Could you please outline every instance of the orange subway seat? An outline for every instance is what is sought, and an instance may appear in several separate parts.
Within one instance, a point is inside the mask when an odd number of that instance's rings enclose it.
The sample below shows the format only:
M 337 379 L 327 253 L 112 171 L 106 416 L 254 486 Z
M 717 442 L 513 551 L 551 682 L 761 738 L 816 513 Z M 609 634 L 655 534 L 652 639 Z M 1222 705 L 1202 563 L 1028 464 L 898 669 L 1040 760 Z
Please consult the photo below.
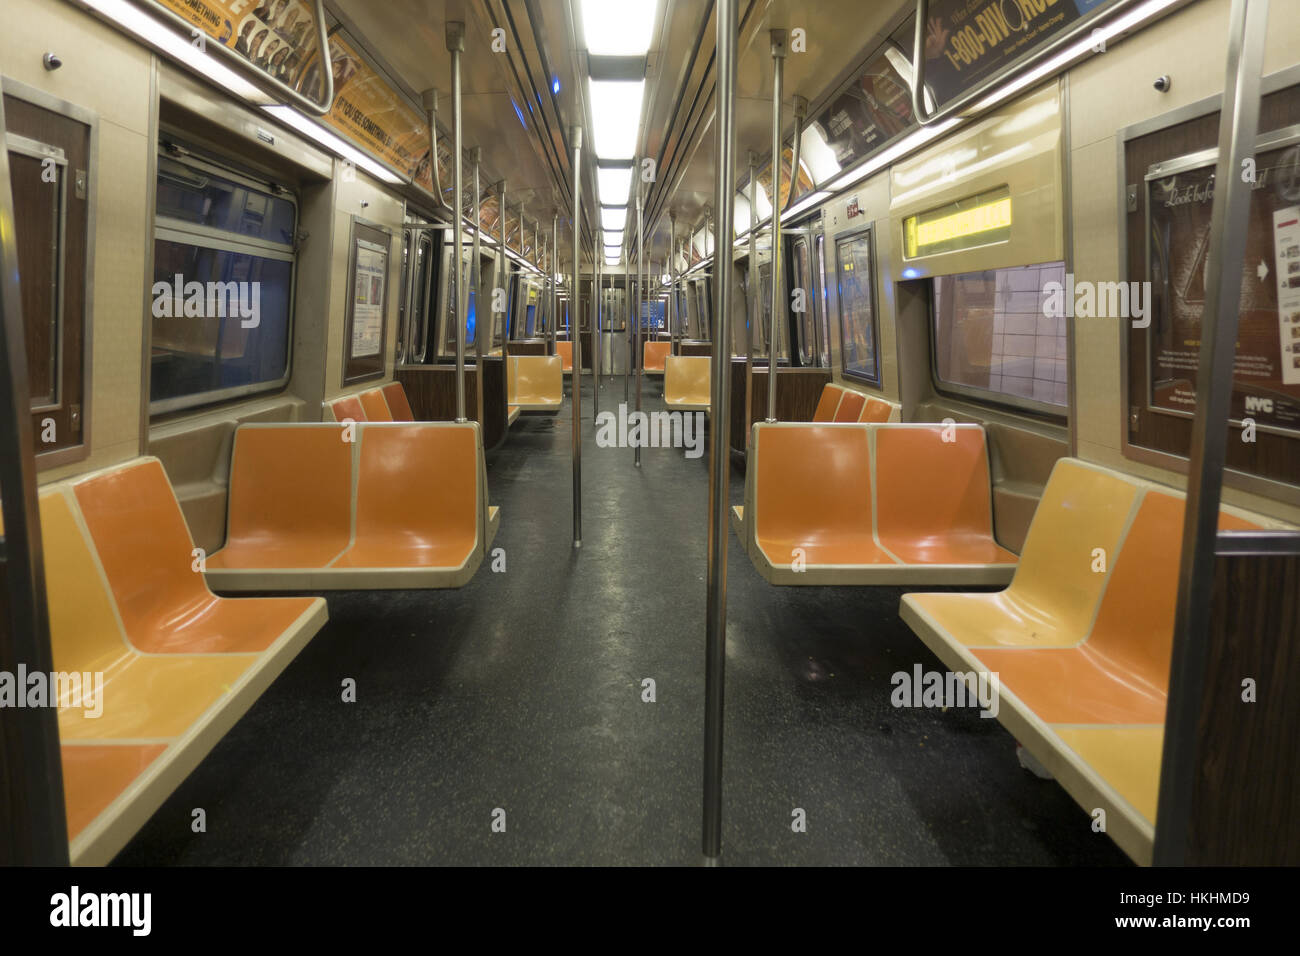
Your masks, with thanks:
M 85 744 L 65 745 L 60 748 L 68 839 L 73 841 L 166 750 L 166 744 L 111 744 L 95 745 Z
M 671 352 L 671 342 L 646 341 L 643 348 L 643 371 L 647 373 L 661 373 L 665 371 L 665 359 Z
M 313 604 L 311 598 L 280 598 L 251 601 L 215 597 L 195 565 L 194 544 L 160 461 L 147 460 L 76 484 L 75 494 L 113 593 L 126 631 L 133 645 L 146 653 L 222 653 L 263 651 L 273 643 Z
M 335 400 L 328 404 L 335 421 L 342 422 L 349 419 L 355 422 L 363 422 L 367 420 L 363 405 L 356 395 L 350 395 Z
M 835 414 L 845 390 L 829 382 L 824 387 L 813 418 L 813 422 L 830 422 L 835 420 Z
M 1094 572 L 1097 549 L 1112 557 L 1121 541 L 1138 491 L 1131 481 L 1071 459 L 1058 460 L 1036 510 L 1013 579 L 1005 590 L 994 593 L 932 593 L 907 595 L 904 600 L 928 617 L 930 622 L 966 646 L 1047 647 L 1071 646 L 1085 639 L 1104 585 L 1106 575 Z
M 865 405 L 866 397 L 860 393 L 849 390 L 845 390 L 833 418 L 833 422 L 848 423 L 857 421 Z
M 471 427 L 415 425 L 406 427 L 370 428 L 362 433 L 356 499 L 355 542 L 332 566 L 340 568 L 459 568 L 473 555 L 478 539 L 478 464 L 476 431 Z M 408 479 L 419 474 L 419 483 Z M 429 488 L 437 488 L 437 494 L 429 494 Z
M 556 341 L 556 353 L 561 359 L 563 372 L 571 372 L 573 364 L 573 353 L 572 342 L 568 341 Z
M 863 423 L 887 423 L 892 416 L 893 407 L 890 403 L 874 397 L 868 397 L 858 420 Z
M 709 410 L 711 406 L 711 356 L 667 356 L 665 360 L 664 393 L 665 404 L 671 409 L 686 410 Z
M 1068 724 L 1159 724 L 1164 722 L 1170 666 L 1185 502 L 1160 491 L 1147 491 L 1113 564 L 1095 622 L 1087 640 L 1074 647 L 1035 649 L 978 648 L 975 652 L 988 669 L 999 672 L 1001 682 L 1046 722 Z M 1223 512 L 1218 523 L 1221 530 L 1248 530 L 1258 526 Z
M 401 382 L 393 382 L 384 386 L 382 390 L 386 400 L 393 421 L 404 422 L 414 421 L 414 415 L 406 394 L 404 387 Z
M 756 543 L 773 565 L 792 565 L 800 549 L 807 565 L 895 564 L 892 558 L 876 545 L 872 532 L 870 459 L 866 430 L 818 426 L 768 427 L 756 430 L 756 500 L 754 514 L 745 517 L 755 521 Z
M 344 441 L 343 429 L 314 426 L 274 428 L 244 427 L 236 431 L 232 456 L 228 506 L 228 530 L 226 546 L 208 559 L 209 569 L 284 568 L 325 568 L 348 547 L 351 538 L 352 442 Z
M 875 428 L 876 529 L 880 544 L 906 564 L 1016 564 L 1017 556 L 996 544 L 993 532 L 989 465 L 983 429 L 976 426 L 949 429 L 940 425 Z
M 366 421 L 375 422 L 382 422 L 393 421 L 383 390 L 378 387 L 361 392 L 358 397 L 361 404 Z

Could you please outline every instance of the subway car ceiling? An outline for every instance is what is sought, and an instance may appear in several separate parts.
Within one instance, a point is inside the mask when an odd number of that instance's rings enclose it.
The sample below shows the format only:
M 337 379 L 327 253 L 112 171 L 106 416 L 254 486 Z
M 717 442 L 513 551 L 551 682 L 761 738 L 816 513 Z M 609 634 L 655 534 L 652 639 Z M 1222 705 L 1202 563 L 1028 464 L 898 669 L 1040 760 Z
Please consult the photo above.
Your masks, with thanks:
M 543 528 L 582 545 L 583 441 L 590 490 L 634 414 L 663 414 L 710 467 L 657 480 L 690 482 L 699 550 L 619 570 L 628 580 L 686 567 L 708 589 L 704 857 L 720 856 L 722 660 L 727 657 L 727 545 L 758 573 L 741 584 L 741 619 L 789 584 L 839 596 L 889 587 L 891 644 L 959 673 L 1013 673 L 999 719 L 1027 769 L 1060 783 L 1059 817 L 1102 809 L 1106 847 L 1016 835 L 1002 862 L 1300 863 L 1296 820 L 1277 843 L 1211 821 L 1273 815 L 1296 796 L 1294 735 L 1249 747 L 1251 722 L 1206 696 L 1207 680 L 1266 661 L 1295 626 L 1295 606 L 1269 597 L 1294 584 L 1300 488 L 1300 17 L 1275 0 L 1264 32 L 1243 12 L 1258 0 L 385 0 L 7 0 L 0 43 L 0 116 L 15 229 L 4 319 L 22 322 L 21 373 L 0 367 L 23 404 L 10 431 L 24 458 L 1 473 L 10 559 L 49 569 L 50 615 L 36 596 L 0 667 L 26 646 L 47 671 L 91 654 L 90 643 L 61 642 L 70 626 L 122 638 L 142 697 L 164 653 L 240 657 L 187 671 L 201 714 L 148 708 L 105 731 L 63 713 L 23 730 L 32 792 L 64 791 L 11 818 L 4 862 L 143 862 L 167 840 L 142 828 L 341 605 L 360 617 L 358 592 L 460 590 L 488 603 L 480 578 L 527 562 L 549 563 L 556 582 L 579 564 L 538 549 Z M 216 619 L 250 602 L 244 637 L 159 624 L 195 605 Z M 641 521 L 664 501 L 622 479 L 600 522 Z M 1248 800 L 1227 783 L 1247 749 L 1269 770 Z M 1259 108 L 1256 127 L 1226 139 L 1224 123 L 1255 115 L 1223 94 L 1236 75 Z M 148 562 L 169 548 L 193 557 L 195 575 L 150 576 Z M 830 607 L 821 634 L 847 632 L 879 603 Z M 1221 562 L 1263 556 L 1290 564 L 1231 570 Z M 1228 158 L 1248 158 L 1239 185 L 1220 181 Z M 567 620 L 573 597 L 535 614 L 534 621 Z M 669 507 L 660 549 L 688 523 Z M 582 586 L 629 594 L 606 576 Z M 1161 599 L 1143 602 L 1144 567 Z M 1265 719 L 1300 719 L 1290 703 Z M 1277 670 L 1300 679 L 1292 652 Z

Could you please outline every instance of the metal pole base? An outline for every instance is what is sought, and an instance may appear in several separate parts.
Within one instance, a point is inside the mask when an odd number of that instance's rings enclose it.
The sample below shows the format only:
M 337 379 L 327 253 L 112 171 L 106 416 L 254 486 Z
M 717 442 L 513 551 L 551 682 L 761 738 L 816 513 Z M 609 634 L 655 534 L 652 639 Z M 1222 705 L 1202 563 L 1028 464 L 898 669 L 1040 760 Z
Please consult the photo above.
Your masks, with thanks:
M 702 866 L 706 868 L 717 868 L 723 866 L 721 855 L 712 857 L 705 855 L 702 860 Z

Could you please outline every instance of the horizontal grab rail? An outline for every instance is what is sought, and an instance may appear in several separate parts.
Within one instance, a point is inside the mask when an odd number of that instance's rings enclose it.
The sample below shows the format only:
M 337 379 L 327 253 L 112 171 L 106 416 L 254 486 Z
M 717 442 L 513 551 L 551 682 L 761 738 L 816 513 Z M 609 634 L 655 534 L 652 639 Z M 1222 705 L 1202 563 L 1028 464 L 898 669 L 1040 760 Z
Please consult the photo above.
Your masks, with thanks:
M 253 62 L 222 43 L 204 44 L 203 51 L 216 50 L 218 55 L 240 72 L 247 74 L 253 84 L 270 95 L 283 98 L 310 113 L 323 116 L 332 109 L 334 98 L 334 79 L 332 59 L 328 43 L 323 0 L 314 0 L 317 45 L 322 60 L 321 73 L 325 85 L 323 101 L 317 101 L 305 96 L 258 67 Z M 135 5 L 162 16 L 171 26 L 184 31 L 188 40 L 200 29 L 180 15 L 162 6 L 155 0 L 134 0 Z
M 1247 531 L 1218 531 L 1215 543 L 1215 555 L 1220 556 L 1300 556 L 1300 531 L 1272 530 L 1251 530 Z

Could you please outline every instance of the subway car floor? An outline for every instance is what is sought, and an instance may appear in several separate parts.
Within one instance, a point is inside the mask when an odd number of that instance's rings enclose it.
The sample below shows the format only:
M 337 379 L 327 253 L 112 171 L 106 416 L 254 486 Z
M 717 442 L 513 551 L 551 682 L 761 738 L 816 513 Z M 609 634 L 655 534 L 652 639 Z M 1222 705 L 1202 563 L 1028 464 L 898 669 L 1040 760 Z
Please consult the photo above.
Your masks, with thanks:
M 589 418 L 583 429 L 583 545 L 571 548 L 570 403 L 556 418 L 523 417 L 487 463 L 491 502 L 501 507 L 502 574 L 485 562 L 471 583 L 460 590 L 340 593 L 329 596 L 330 621 L 117 857 L 117 865 L 694 864 L 700 862 L 706 523 L 708 455 L 688 459 L 680 449 L 644 449 L 639 471 L 630 448 L 598 448 Z M 1126 857 L 1057 784 L 1019 767 L 1014 741 L 999 724 L 971 709 L 894 709 L 891 674 L 944 668 L 898 618 L 899 588 L 775 588 L 760 578 L 730 535 L 723 862 L 732 865 L 1127 865 Z M 600 408 L 616 411 L 625 391 L 621 377 L 603 383 Z M 643 406 L 662 409 L 659 380 L 645 380 Z M 731 500 L 743 500 L 743 472 L 731 470 Z M 806 833 L 791 829 L 796 808 L 806 813 Z M 343 702 L 343 681 L 356 681 L 355 702 Z M 642 701 L 645 678 L 654 679 L 655 702 Z M 593 396 L 585 383 L 582 414 L 591 416 Z M 193 832 L 197 808 L 204 809 L 206 832 Z

